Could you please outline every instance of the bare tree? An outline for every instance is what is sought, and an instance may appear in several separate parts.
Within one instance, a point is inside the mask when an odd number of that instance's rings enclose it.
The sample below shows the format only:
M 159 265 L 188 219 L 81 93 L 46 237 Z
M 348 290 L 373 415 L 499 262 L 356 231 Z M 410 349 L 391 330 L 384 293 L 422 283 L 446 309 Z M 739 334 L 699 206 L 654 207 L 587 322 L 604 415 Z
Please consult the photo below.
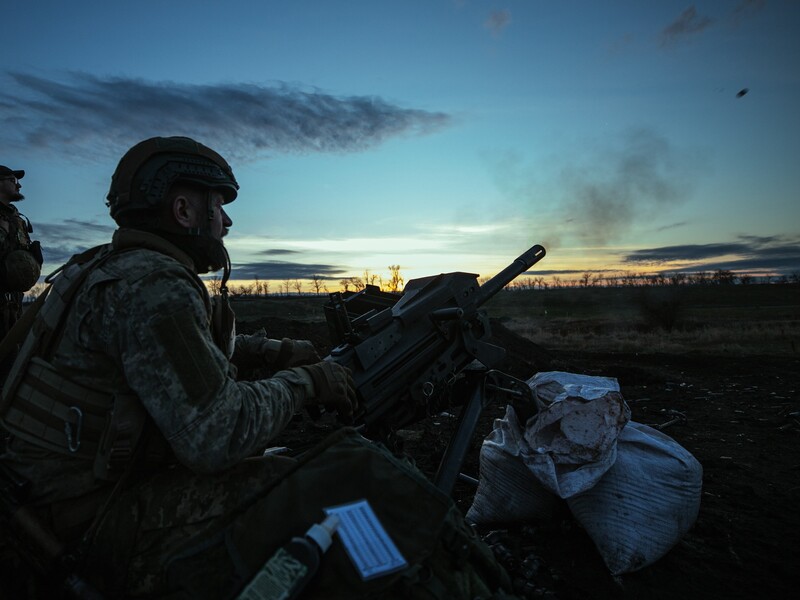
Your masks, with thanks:
M 365 269 L 363 276 L 363 280 L 366 285 L 375 285 L 376 281 L 378 281 L 378 275 L 370 273 L 369 269 Z
M 210 279 L 206 280 L 209 291 L 211 295 L 215 296 L 221 294 L 221 277 L 218 275 L 213 275 Z
M 248 285 L 242 284 L 238 285 L 234 285 L 230 287 L 230 293 L 232 297 L 237 297 L 248 296 L 252 294 L 253 290 L 253 284 Z
M 722 269 L 718 269 L 712 274 L 711 278 L 713 282 L 719 285 L 724 285 L 733 284 L 735 277 L 732 271 Z
M 302 282 L 298 279 L 296 279 L 293 284 L 294 288 L 296 291 L 298 296 L 302 296 Z
M 681 285 L 686 283 L 687 279 L 687 275 L 684 273 L 674 273 L 669 276 L 669 280 L 672 285 Z
M 314 289 L 316 294 L 319 295 L 323 284 L 322 280 L 320 276 L 316 274 L 312 274 L 312 285 Z
M 400 273 L 401 266 L 399 265 L 389 265 L 388 267 L 390 274 L 390 278 L 388 286 L 390 292 L 400 292 L 403 285 L 404 280 Z

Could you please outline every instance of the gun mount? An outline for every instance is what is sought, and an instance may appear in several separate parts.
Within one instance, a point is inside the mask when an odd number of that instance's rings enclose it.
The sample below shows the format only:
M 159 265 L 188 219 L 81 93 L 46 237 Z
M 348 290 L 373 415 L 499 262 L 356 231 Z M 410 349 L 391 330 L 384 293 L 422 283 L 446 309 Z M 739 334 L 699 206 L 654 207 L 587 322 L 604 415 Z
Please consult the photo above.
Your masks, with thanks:
M 505 286 L 544 257 L 546 249 L 536 244 L 481 286 L 477 274 L 454 272 L 410 280 L 400 296 L 381 292 L 375 285 L 353 294 L 332 293 L 325 310 L 334 347 L 327 359 L 351 369 L 360 402 L 360 411 L 355 422 L 363 427 L 366 433 L 383 437 L 400 428 L 440 411 L 447 406 L 453 385 L 467 366 L 476 364 L 486 373 L 504 357 L 506 350 L 488 342 L 491 335 L 489 319 L 482 306 Z M 473 402 L 485 407 L 485 394 L 479 394 Z M 484 389 L 483 380 L 473 387 Z M 473 422 L 468 435 L 475 429 Z

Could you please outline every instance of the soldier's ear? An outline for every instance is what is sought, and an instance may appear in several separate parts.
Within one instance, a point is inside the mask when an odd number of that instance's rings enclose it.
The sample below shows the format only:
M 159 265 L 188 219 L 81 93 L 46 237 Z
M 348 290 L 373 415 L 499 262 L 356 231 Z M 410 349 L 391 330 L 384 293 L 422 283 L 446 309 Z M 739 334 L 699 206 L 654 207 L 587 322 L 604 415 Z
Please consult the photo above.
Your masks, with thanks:
M 177 194 L 172 201 L 172 215 L 178 225 L 185 227 L 192 227 L 196 226 L 196 208 L 194 203 L 185 194 Z

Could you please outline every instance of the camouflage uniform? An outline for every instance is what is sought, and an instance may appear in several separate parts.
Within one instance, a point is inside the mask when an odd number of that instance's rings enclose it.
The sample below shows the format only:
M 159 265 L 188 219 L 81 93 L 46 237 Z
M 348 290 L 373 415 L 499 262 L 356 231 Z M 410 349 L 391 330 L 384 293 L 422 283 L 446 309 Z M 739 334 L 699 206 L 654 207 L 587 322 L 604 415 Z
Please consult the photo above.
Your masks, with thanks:
M 29 272 L 17 274 L 7 272 L 7 268 L 0 267 L 0 339 L 4 338 L 8 332 L 21 315 L 22 309 L 23 292 L 30 288 L 20 290 L 18 285 L 11 284 L 10 279 L 26 279 L 34 283 L 40 274 L 41 258 L 40 251 L 36 242 L 35 248 L 38 253 L 35 257 L 31 254 L 23 264 L 17 263 L 16 268 L 21 268 Z M 22 250 L 28 252 L 34 245 L 29 234 L 32 230 L 29 222 L 13 205 L 0 203 L 0 261 L 5 267 L 5 260 L 13 252 Z M 1 382 L 9 366 L 9 360 L 0 365 L 0 380 Z
M 130 593 L 148 593 L 158 589 L 158 570 L 173 544 L 205 526 L 216 517 L 246 503 L 287 467 L 281 460 L 243 460 L 261 453 L 302 405 L 308 393 L 303 379 L 293 370 L 280 371 L 268 380 L 235 381 L 228 357 L 215 345 L 210 328 L 212 301 L 187 254 L 154 235 L 151 247 L 120 250 L 91 270 L 71 302 L 62 331 L 48 358 L 49 364 L 72 383 L 114 398 L 133 395 L 145 408 L 150 425 L 148 447 L 167 449 L 150 457 L 146 473 L 137 472 L 113 500 L 90 553 L 100 572 L 108 573 Z M 58 535 L 69 540 L 84 532 L 115 484 L 97 477 L 92 454 L 89 414 L 84 424 L 82 449 L 75 453 L 65 449 L 77 439 L 56 440 L 58 426 L 48 433 L 50 442 L 42 444 L 31 431 L 30 420 L 38 417 L 33 408 L 23 406 L 17 395 L 12 399 L 3 424 L 13 434 L 3 461 L 32 482 L 32 499 Z M 72 265 L 57 279 L 41 313 L 60 294 L 59 283 L 80 267 Z M 9 381 L 24 375 L 17 372 L 21 359 L 9 375 Z

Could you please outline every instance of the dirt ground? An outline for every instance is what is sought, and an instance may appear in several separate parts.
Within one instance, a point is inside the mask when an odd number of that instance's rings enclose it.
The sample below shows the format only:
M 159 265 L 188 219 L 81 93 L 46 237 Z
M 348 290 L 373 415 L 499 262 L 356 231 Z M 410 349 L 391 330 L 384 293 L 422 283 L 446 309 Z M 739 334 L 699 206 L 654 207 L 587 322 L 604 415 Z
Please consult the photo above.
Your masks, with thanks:
M 642 354 L 595 354 L 579 352 L 549 352 L 493 322 L 496 342 L 508 350 L 501 369 L 523 380 L 540 371 L 566 371 L 617 378 L 635 421 L 657 426 L 673 419 L 669 411 L 682 412 L 687 419 L 662 429 L 695 456 L 704 468 L 701 508 L 696 524 L 665 557 L 638 572 L 612 578 L 587 534 L 574 521 L 566 508 L 560 518 L 545 524 L 510 523 L 501 527 L 478 529 L 514 579 L 516 591 L 525 598 L 786 598 L 800 583 L 800 401 L 800 358 L 702 356 Z M 424 472 L 433 476 L 452 429 L 447 420 L 430 418 L 414 426 L 422 434 L 405 448 Z M 312 340 L 322 351 L 328 352 L 326 325 L 272 319 L 264 322 L 247 324 L 240 332 L 264 325 L 269 334 Z M 485 411 L 462 471 L 477 478 L 480 441 L 491 431 L 493 420 L 502 416 L 505 407 L 493 406 Z M 325 433 L 303 417 L 287 432 L 283 443 L 289 446 Z M 457 483 L 453 499 L 465 513 L 470 507 L 475 490 L 469 483 Z

